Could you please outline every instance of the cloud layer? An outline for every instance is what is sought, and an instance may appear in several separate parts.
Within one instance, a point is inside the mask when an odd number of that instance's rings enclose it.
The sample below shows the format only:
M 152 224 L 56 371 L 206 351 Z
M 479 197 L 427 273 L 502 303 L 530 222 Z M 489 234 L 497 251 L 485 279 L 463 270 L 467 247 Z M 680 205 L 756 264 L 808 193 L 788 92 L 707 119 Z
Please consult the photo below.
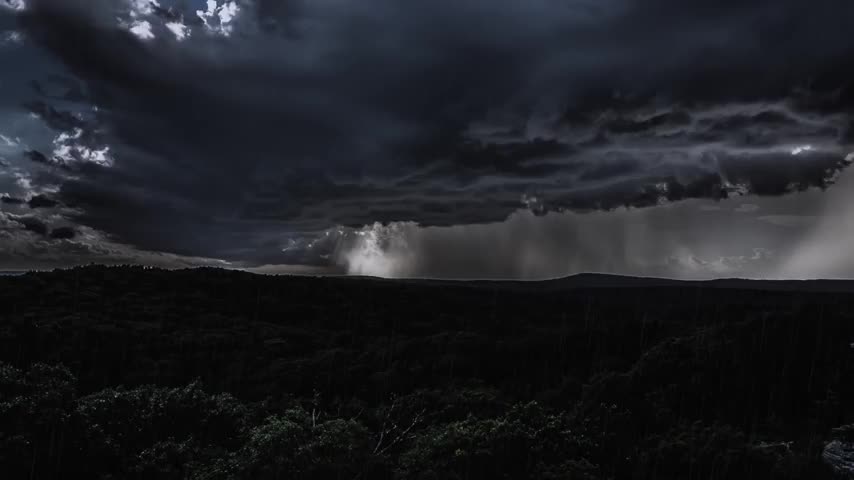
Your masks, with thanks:
M 853 39 L 854 3 L 839 1 L 602 0 L 450 1 L 239 0 L 172 3 L 166 0 L 4 0 L 8 6 L 2 23 L 21 40 L 0 55 L 38 54 L 49 59 L 31 62 L 26 99 L 2 103 L 0 157 L 7 165 L 0 186 L 8 198 L 39 204 L 70 223 L 57 240 L 71 241 L 81 226 L 129 248 L 257 265 L 291 263 L 335 266 L 354 239 L 401 228 L 418 258 L 407 263 L 414 274 L 531 276 L 523 270 L 455 261 L 460 271 L 438 268 L 437 251 L 450 263 L 456 232 L 522 247 L 517 232 L 538 228 L 555 239 L 590 237 L 599 222 L 621 224 L 649 214 L 631 210 L 693 199 L 719 200 L 736 196 L 777 197 L 830 186 L 852 159 Z M 612 254 L 590 252 L 585 269 L 616 269 Z M 561 243 L 529 261 L 567 263 Z M 33 234 L 42 212 L 27 212 Z M 491 225 L 509 218 L 504 230 L 462 225 Z M 535 216 L 564 211 L 531 227 Z M 356 258 L 344 262 L 353 272 L 361 271 Z M 751 250 L 727 256 L 753 258 Z M 642 248 L 631 255 L 652 257 Z

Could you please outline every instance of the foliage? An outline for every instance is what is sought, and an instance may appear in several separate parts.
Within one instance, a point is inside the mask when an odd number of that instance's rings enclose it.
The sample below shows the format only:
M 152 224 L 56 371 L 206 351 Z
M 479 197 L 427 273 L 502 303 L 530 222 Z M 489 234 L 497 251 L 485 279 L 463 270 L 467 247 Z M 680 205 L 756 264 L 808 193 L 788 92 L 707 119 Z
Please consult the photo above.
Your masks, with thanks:
M 167 272 L 154 269 L 92 267 L 0 279 L 0 436 L 0 466 L 6 478 L 252 479 L 425 479 L 528 478 L 534 479 L 829 478 L 832 472 L 821 460 L 828 442 L 849 442 L 854 420 L 854 295 L 819 291 L 782 292 L 693 286 L 565 289 L 556 284 L 390 282 L 361 279 L 266 277 L 210 269 Z

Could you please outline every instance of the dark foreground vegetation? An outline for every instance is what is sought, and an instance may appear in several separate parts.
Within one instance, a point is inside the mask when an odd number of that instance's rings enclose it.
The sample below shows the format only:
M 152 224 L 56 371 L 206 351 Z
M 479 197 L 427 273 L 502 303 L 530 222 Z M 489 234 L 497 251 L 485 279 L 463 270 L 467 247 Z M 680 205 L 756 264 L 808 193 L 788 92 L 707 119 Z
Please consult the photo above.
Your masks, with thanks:
M 206 479 L 398 479 L 612 479 L 830 478 L 845 474 L 854 442 L 854 380 L 854 295 L 847 284 L 681 283 L 624 280 L 601 276 L 532 284 L 494 283 L 401 282 L 347 278 L 268 277 L 223 270 L 166 271 L 137 268 L 87 268 L 0 278 L 0 474 L 1 478 Z

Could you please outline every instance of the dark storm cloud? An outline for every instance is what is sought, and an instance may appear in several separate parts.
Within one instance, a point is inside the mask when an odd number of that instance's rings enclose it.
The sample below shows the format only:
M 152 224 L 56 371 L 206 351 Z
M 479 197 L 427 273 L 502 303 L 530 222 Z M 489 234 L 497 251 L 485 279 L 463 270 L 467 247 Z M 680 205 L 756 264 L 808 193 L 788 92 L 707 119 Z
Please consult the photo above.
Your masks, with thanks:
M 75 229 L 71 227 L 59 227 L 51 230 L 50 237 L 54 239 L 73 239 L 77 233 Z
M 25 203 L 25 201 L 21 199 L 13 197 L 7 196 L 4 196 L 0 197 L 0 203 L 12 205 L 19 205 Z
M 86 227 L 75 229 L 65 226 L 56 227 L 47 234 L 48 225 L 45 219 L 29 215 L 15 215 L 0 211 L 0 265 L 9 270 L 34 269 L 47 269 L 92 263 L 117 264 L 140 264 L 153 265 L 168 268 L 180 268 L 204 266 L 233 267 L 219 260 L 194 257 L 185 257 L 157 252 L 140 251 L 111 241 L 93 230 Z M 287 268 L 281 267 L 281 272 L 288 272 Z
M 86 126 L 81 120 L 70 112 L 58 110 L 43 101 L 32 101 L 23 103 L 23 107 L 33 114 L 37 115 L 50 127 L 59 131 L 69 131 Z M 41 87 L 34 89 L 38 94 L 49 99 L 49 96 Z
M 13 219 L 21 224 L 26 230 L 36 233 L 43 236 L 47 234 L 49 229 L 46 224 L 37 218 L 24 216 L 25 217 L 17 217 Z
M 35 195 L 27 202 L 28 206 L 33 209 L 46 208 L 51 208 L 57 206 L 58 202 L 44 195 Z
M 74 208 L 74 221 L 142 249 L 267 263 L 322 262 L 333 248 L 301 249 L 327 228 L 399 221 L 436 226 L 500 221 L 522 207 L 540 214 L 562 210 L 582 211 L 649 206 L 692 198 L 722 199 L 735 195 L 778 195 L 831 184 L 848 162 L 851 122 L 854 3 L 848 1 L 576 0 L 491 1 L 457 0 L 355 2 L 338 0 L 236 2 L 234 16 L 221 8 L 208 16 L 181 11 L 165 0 L 156 3 L 97 0 L 29 0 L 18 20 L 27 37 L 63 62 L 75 80 L 38 83 L 25 107 L 64 137 L 53 154 L 30 153 L 41 169 L 61 165 L 70 170 L 57 182 L 60 202 Z M 173 35 L 176 21 L 192 33 L 180 40 Z
M 55 167 L 63 169 L 69 168 L 60 161 L 55 158 L 50 158 L 43 153 L 39 151 L 35 150 L 28 150 L 23 153 L 23 156 L 32 162 L 51 167 Z

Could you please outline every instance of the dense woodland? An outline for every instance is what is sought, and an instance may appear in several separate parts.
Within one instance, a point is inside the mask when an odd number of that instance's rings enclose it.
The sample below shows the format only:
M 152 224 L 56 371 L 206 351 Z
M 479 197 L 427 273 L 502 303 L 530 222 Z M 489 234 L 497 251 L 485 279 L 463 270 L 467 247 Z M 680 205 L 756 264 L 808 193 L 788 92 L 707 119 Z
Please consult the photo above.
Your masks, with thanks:
M 538 283 L 397 281 L 356 278 L 276 277 L 213 269 L 166 271 L 141 267 L 91 267 L 0 278 L 0 469 L 3 478 L 198 479 L 502 479 L 612 479 L 835 478 L 854 460 L 854 318 L 854 290 L 846 283 L 775 284 L 768 282 L 679 283 L 586 276 Z

